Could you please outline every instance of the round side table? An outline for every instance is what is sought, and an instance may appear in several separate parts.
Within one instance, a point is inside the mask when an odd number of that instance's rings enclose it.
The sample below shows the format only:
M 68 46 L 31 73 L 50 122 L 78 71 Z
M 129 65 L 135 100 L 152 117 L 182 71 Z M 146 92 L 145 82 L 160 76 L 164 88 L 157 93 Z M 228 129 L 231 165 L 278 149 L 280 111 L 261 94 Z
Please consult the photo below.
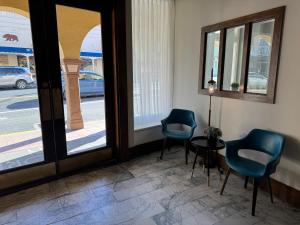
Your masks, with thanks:
M 223 149 L 225 146 L 225 144 L 223 140 L 219 139 L 218 140 L 215 144 L 213 144 L 209 142 L 207 137 L 205 136 L 200 136 L 192 138 L 190 142 L 196 151 L 196 153 L 193 165 L 192 178 L 193 176 L 194 170 L 197 158 L 200 152 L 200 151 L 204 151 L 206 154 L 206 158 L 204 161 L 205 166 L 206 164 L 207 170 L 207 181 L 208 187 L 210 184 L 210 157 L 213 152 L 213 151 L 217 151 Z M 218 163 L 217 164 L 219 173 L 220 171 L 220 167 Z

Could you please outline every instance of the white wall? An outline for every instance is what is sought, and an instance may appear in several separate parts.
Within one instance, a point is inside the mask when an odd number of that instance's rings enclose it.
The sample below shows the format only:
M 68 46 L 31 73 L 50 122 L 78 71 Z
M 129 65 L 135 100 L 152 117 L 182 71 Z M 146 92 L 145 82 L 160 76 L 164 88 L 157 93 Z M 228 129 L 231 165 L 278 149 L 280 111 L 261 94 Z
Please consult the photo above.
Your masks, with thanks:
M 199 125 L 196 132 L 197 135 L 203 130 L 207 121 L 208 113 L 208 96 L 198 95 L 199 75 L 200 39 L 201 27 L 261 11 L 284 5 L 287 6 L 284 28 L 282 48 L 278 81 L 276 104 L 268 104 L 224 98 L 213 97 L 213 125 L 220 127 L 223 131 L 225 140 L 234 139 L 244 135 L 254 128 L 260 128 L 273 130 L 286 135 L 287 141 L 283 157 L 277 172 L 273 177 L 278 180 L 300 190 L 300 103 L 299 105 L 300 93 L 299 55 L 300 47 L 300 28 L 299 24 L 300 18 L 300 1 L 296 0 L 253 0 L 249 1 L 245 0 L 176 0 L 175 43 L 175 71 L 174 94 L 174 107 L 188 108 L 195 111 Z
M 28 18 L 24 16 L 13 12 L 1 11 L 0 12 L 0 46 L 11 47 L 13 47 L 32 48 L 32 39 L 30 33 L 31 35 L 31 29 L 30 22 L 29 18 Z M 18 37 L 18 41 L 8 41 L 4 38 L 1 37 L 6 34 L 10 34 L 15 35 Z

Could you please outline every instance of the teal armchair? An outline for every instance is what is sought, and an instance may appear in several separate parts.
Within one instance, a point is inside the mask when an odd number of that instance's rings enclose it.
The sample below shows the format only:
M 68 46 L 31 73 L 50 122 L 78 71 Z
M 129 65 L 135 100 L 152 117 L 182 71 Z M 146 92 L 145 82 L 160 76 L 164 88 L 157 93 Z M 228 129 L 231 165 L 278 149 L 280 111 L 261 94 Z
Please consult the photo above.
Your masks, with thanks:
M 189 151 L 188 146 L 188 142 L 192 137 L 194 133 L 195 128 L 197 127 L 194 114 L 192 111 L 183 109 L 173 109 L 167 118 L 166 118 L 161 121 L 162 127 L 162 132 L 165 137 L 163 148 L 162 147 L 160 159 L 164 158 L 163 157 L 165 147 L 166 149 L 167 141 L 170 139 L 179 140 L 183 140 L 184 142 L 185 147 L 186 165 L 188 162 L 188 155 Z M 171 129 L 167 126 L 171 124 L 180 124 L 185 125 L 190 127 L 190 129 L 188 130 L 177 130 Z
M 226 142 L 226 154 L 225 159 L 228 166 L 228 170 L 220 193 L 222 195 L 227 181 L 231 171 L 235 171 L 245 177 L 245 182 L 244 187 L 247 188 L 248 179 L 251 177 L 254 179 L 254 183 L 252 205 L 252 215 L 255 216 L 255 210 L 257 194 L 258 186 L 260 180 L 266 177 L 268 180 L 269 189 L 270 193 L 271 201 L 273 204 L 272 187 L 271 189 L 270 175 L 275 172 L 281 156 L 285 141 L 283 136 L 277 133 L 265 130 L 258 129 L 254 129 L 245 137 L 239 140 L 231 141 Z M 238 153 L 240 149 L 247 150 L 253 150 L 264 153 L 268 156 L 266 164 L 242 157 Z

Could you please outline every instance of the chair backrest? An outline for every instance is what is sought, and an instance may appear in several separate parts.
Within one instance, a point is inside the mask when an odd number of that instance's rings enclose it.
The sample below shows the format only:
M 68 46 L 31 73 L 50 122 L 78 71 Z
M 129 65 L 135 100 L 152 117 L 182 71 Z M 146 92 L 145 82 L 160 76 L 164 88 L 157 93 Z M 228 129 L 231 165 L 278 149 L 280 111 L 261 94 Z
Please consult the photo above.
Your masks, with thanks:
M 273 159 L 279 159 L 280 156 L 282 152 L 284 145 L 284 137 L 281 135 L 277 133 L 270 131 L 259 129 L 253 129 L 245 138 L 243 142 L 243 148 L 252 149 L 262 152 L 266 153 L 272 156 Z
M 196 125 L 194 112 L 189 110 L 181 109 L 173 109 L 167 118 L 167 123 L 169 124 L 173 123 L 184 124 L 188 126 L 192 127 Z

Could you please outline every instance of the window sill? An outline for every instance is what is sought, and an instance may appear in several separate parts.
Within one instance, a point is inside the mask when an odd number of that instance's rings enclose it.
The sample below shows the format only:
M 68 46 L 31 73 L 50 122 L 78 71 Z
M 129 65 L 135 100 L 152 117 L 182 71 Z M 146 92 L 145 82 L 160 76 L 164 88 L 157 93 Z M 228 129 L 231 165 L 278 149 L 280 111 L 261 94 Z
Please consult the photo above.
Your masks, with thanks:
M 268 95 L 263 94 L 247 93 L 232 91 L 225 91 L 215 90 L 215 92 L 212 96 L 222 97 L 236 99 L 244 100 L 249 101 L 254 101 L 258 102 L 274 104 L 275 103 L 275 99 L 273 95 L 271 94 L 266 94 Z M 200 91 L 199 89 L 199 94 L 208 95 L 210 95 L 207 89 L 201 89 Z

